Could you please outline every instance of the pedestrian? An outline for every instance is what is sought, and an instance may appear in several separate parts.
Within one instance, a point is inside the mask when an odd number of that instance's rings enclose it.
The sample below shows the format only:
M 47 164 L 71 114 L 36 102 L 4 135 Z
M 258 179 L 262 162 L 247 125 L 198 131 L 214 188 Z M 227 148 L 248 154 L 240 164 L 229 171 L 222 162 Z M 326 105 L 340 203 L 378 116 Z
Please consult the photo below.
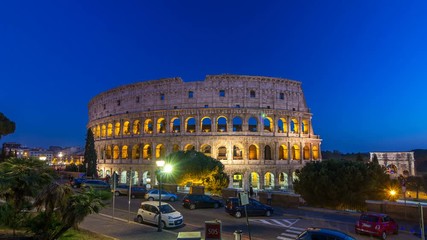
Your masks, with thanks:
M 272 192 L 269 190 L 267 193 L 267 204 L 270 205 L 271 205 L 272 199 Z
M 251 185 L 249 189 L 249 194 L 251 198 L 252 198 L 254 194 L 253 188 Z

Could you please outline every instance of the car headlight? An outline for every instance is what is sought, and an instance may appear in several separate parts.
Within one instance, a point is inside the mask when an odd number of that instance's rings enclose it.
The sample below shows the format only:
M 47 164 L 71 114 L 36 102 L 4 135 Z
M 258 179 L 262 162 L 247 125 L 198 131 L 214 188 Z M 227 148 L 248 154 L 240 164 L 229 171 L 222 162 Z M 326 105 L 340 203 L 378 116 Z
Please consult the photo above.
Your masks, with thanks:
M 173 217 L 172 216 L 168 216 L 168 219 L 173 219 Z

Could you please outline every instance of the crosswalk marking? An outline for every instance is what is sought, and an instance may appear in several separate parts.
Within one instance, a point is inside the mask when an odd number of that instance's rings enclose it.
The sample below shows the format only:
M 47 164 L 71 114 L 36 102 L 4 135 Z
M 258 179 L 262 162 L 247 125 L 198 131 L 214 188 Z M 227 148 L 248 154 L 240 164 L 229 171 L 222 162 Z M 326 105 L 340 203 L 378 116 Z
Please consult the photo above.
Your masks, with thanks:
M 280 234 L 282 235 L 278 236 L 277 235 L 277 239 L 284 240 L 289 240 L 294 239 L 305 229 L 297 228 L 289 228 L 291 229 L 286 229 L 286 232 Z
M 273 225 L 288 228 L 290 227 L 299 221 L 299 219 L 250 219 L 250 221 L 255 222 L 259 222 L 265 224 Z

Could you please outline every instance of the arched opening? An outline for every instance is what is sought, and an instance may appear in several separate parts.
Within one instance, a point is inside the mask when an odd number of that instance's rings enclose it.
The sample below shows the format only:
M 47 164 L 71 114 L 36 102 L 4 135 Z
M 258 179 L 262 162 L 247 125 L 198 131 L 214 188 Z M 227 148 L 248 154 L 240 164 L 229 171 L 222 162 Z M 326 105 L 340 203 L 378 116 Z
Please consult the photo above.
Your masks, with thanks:
M 113 131 L 113 125 L 110 123 L 108 123 L 107 128 L 107 135 L 108 137 L 112 137 Z
M 300 149 L 298 145 L 296 144 L 292 146 L 292 160 L 300 160 L 301 158 L 300 153 Z
M 233 176 L 233 188 L 242 188 L 243 186 L 243 174 L 239 173 L 235 173 Z
M 274 174 L 270 173 L 272 172 L 267 172 L 266 174 L 265 172 L 264 179 L 264 188 L 267 189 L 273 189 L 274 187 Z
M 102 178 L 106 177 L 106 175 L 104 175 L 104 171 L 102 169 L 98 169 L 98 171 L 97 172 L 99 177 Z
M 180 125 L 181 123 L 179 118 L 173 118 L 172 121 L 172 128 L 171 126 L 172 132 L 177 133 L 181 132 L 180 131 Z
M 204 144 L 203 146 L 202 144 L 200 151 L 206 155 L 206 156 L 211 157 L 211 146 L 206 144 Z
M 308 144 L 306 144 L 303 149 L 303 159 L 305 160 L 309 160 L 310 158 L 310 148 Z
M 278 123 L 277 121 L 278 128 L 278 132 L 281 133 L 286 133 L 287 131 L 287 122 L 285 118 L 279 118 Z
M 150 119 L 146 119 L 144 123 L 144 133 L 148 134 L 152 134 L 153 132 L 153 121 Z
M 190 144 L 188 144 L 184 147 L 184 151 L 191 151 L 195 150 L 195 149 L 194 145 Z
M 122 146 L 122 157 L 120 158 L 124 159 L 128 159 L 128 147 L 129 146 L 126 145 Z
M 254 188 L 252 189 L 260 189 L 260 181 L 259 174 L 255 172 L 251 172 L 249 177 L 250 177 L 249 181 L 251 186 Z
M 250 145 L 249 148 L 249 160 L 258 160 L 258 147 L 255 145 Z
M 157 129 L 158 133 L 165 133 L 166 131 L 166 122 L 164 118 L 159 118 L 157 121 Z
M 242 160 L 243 158 L 242 150 L 237 146 L 233 146 L 233 160 Z
M 224 117 L 218 117 L 217 122 L 217 131 L 220 132 L 227 132 L 227 119 Z
M 132 184 L 133 185 L 137 185 L 138 183 L 138 172 L 136 171 L 131 171 L 132 177 L 131 176 L 132 182 L 131 180 Z
M 291 133 L 297 133 L 299 132 L 298 125 L 298 120 L 296 118 L 292 118 L 290 123 L 290 127 Z
M 151 183 L 150 172 L 148 171 L 144 171 L 142 175 L 142 179 L 141 181 L 144 186 L 146 186 L 147 190 L 149 190 L 149 189 L 146 185 Z
M 280 145 L 279 148 L 279 159 L 282 160 L 287 160 L 288 158 L 288 150 L 287 146 L 283 144 L 284 145 Z
M 151 147 L 149 144 L 145 144 L 147 145 L 144 145 L 143 152 L 143 159 L 147 160 L 151 160 L 152 156 L 152 152 Z
M 279 175 L 279 185 L 281 189 L 288 189 L 289 187 L 288 178 L 288 174 L 284 172 L 281 172 Z
M 302 133 L 304 134 L 308 134 L 309 132 L 309 121 L 307 119 L 303 119 L 302 122 Z
M 250 119 L 249 117 L 248 124 L 248 130 L 251 132 L 255 132 L 259 131 L 257 129 L 258 122 L 256 118 L 255 117 L 251 117 Z
M 139 144 L 135 144 L 132 148 L 132 159 L 139 159 L 140 157 L 140 148 Z
M 125 121 L 123 124 L 123 135 L 129 135 L 130 133 L 130 125 L 129 121 Z
M 268 145 L 266 145 L 264 149 L 264 159 L 267 160 L 272 160 L 271 147 Z
M 194 118 L 192 117 L 190 117 L 186 119 L 186 132 L 192 133 L 195 132 L 196 122 Z
M 133 125 L 133 134 L 140 134 L 140 121 L 138 120 L 134 120 Z
M 98 138 L 100 137 L 100 127 L 99 124 L 96 128 L 96 135 L 95 133 L 97 139 Z
M 264 117 L 263 119 L 264 131 L 271 132 L 273 132 L 272 119 L 268 117 Z
M 115 145 L 113 148 L 113 159 L 119 159 L 119 155 L 120 149 L 119 151 L 119 146 Z
M 176 152 L 180 150 L 179 145 L 175 144 L 174 143 L 172 150 L 174 152 Z
M 313 146 L 312 151 L 313 156 L 313 160 L 318 160 L 319 158 L 319 150 L 317 146 Z
M 255 92 L 256 91 L 252 90 L 250 92 L 250 98 L 255 98 L 256 96 Z
M 163 144 L 158 144 L 156 147 L 156 159 L 161 159 L 165 157 L 165 148 Z
M 233 119 L 233 132 L 241 132 L 242 130 L 242 123 L 243 123 L 241 118 L 240 117 L 236 117 L 234 118 Z
M 112 149 L 110 145 L 109 144 L 106 148 L 106 159 L 112 159 Z
M 119 183 L 123 184 L 127 184 L 127 180 L 128 176 L 127 175 L 127 171 L 125 170 L 123 170 L 120 175 L 119 179 Z
M 398 173 L 398 169 L 396 165 L 392 164 L 389 164 L 386 168 L 388 174 L 396 174 Z
M 101 137 L 106 137 L 106 126 L 104 123 L 101 128 Z
M 205 117 L 202 119 L 201 126 L 202 132 L 210 132 L 212 131 L 211 126 L 211 119 L 209 117 Z
M 217 159 L 220 160 L 226 160 L 227 158 L 227 150 L 225 146 L 222 146 L 218 148 L 218 154 Z
M 299 173 L 299 170 L 295 170 L 292 174 L 292 181 L 300 180 L 299 179 L 299 178 L 297 174 Z

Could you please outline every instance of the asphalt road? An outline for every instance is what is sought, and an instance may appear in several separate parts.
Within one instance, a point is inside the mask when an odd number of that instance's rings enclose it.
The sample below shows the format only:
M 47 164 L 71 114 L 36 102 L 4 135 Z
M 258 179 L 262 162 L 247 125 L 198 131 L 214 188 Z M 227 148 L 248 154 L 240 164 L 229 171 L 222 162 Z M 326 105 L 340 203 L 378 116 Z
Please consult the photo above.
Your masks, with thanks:
M 373 239 L 372 237 L 354 234 L 354 224 L 360 214 L 354 213 L 348 213 L 329 211 L 316 211 L 309 209 L 289 209 L 275 208 L 275 213 L 270 217 L 249 217 L 249 227 L 245 218 L 236 218 L 224 212 L 224 208 L 214 209 L 202 209 L 190 210 L 183 207 L 180 200 L 170 203 L 175 209 L 183 214 L 185 225 L 178 228 L 165 230 L 158 234 L 156 225 L 134 223 L 134 219 L 138 208 L 143 199 L 133 199 L 129 202 L 128 196 L 120 196 L 114 198 L 114 208 L 113 201 L 106 208 L 102 210 L 101 215 L 89 217 L 81 226 L 84 228 L 123 240 L 142 239 L 176 239 L 179 232 L 204 232 L 204 221 L 220 220 L 222 224 L 223 239 L 234 239 L 233 233 L 237 230 L 242 230 L 244 239 L 249 239 L 249 230 L 251 235 L 251 239 L 257 240 L 266 239 L 273 239 L 286 240 L 293 239 L 307 227 L 326 227 L 340 230 L 348 233 L 357 239 Z M 387 238 L 393 240 L 401 239 L 403 240 L 420 239 L 412 234 L 409 229 L 400 232 L 399 235 L 392 235 Z

